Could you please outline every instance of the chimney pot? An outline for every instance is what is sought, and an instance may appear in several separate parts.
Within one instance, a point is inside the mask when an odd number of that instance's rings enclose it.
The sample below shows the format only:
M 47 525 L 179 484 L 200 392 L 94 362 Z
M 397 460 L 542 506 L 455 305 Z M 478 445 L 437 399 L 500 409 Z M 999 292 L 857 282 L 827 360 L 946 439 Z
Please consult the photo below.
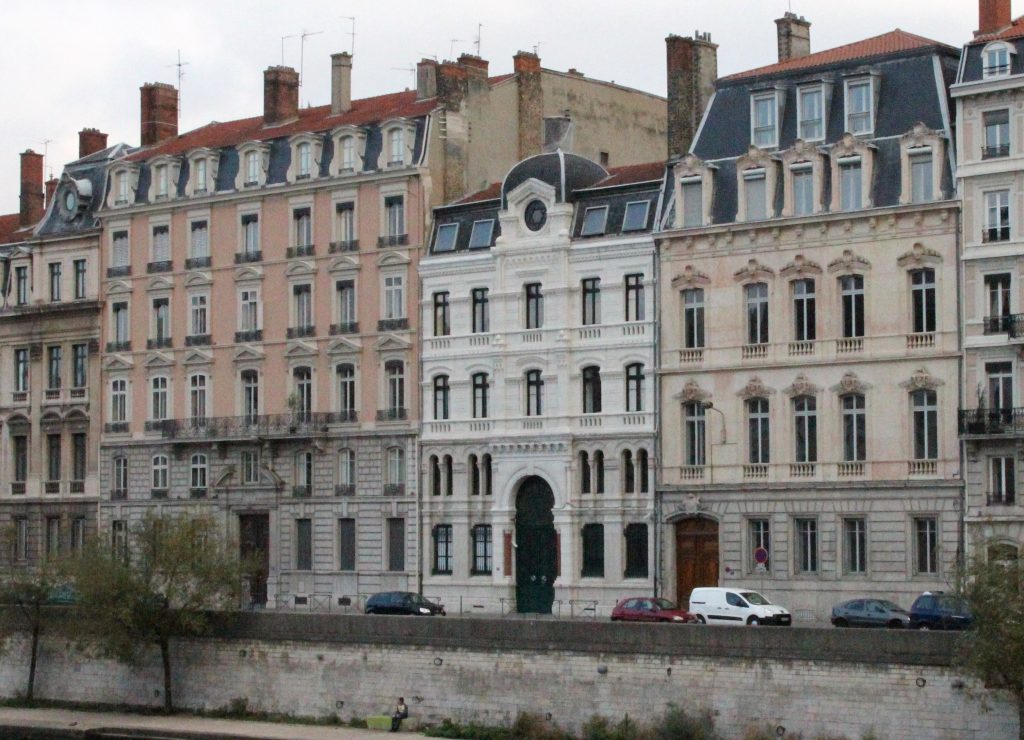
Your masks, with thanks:
M 670 34 L 666 39 L 668 97 L 668 155 L 670 159 L 681 156 L 689 151 L 705 109 L 713 93 L 717 74 L 717 45 L 711 42 L 707 34 L 695 33 L 693 39 Z
M 285 66 L 274 66 L 266 69 L 264 73 L 264 126 L 271 126 L 277 125 L 298 117 L 298 94 L 299 82 L 298 73 L 292 68 Z
M 164 83 L 147 83 L 140 88 L 141 98 L 141 130 L 140 141 L 142 146 L 153 146 L 178 135 L 178 99 L 177 90 L 171 85 Z
M 811 53 L 810 42 L 810 29 L 811 23 L 804 18 L 791 12 L 786 12 L 782 18 L 776 20 L 778 47 L 778 60 L 781 62 L 806 56 Z
M 43 159 L 43 155 L 29 149 L 20 154 L 21 160 L 21 170 L 19 226 L 24 227 L 31 226 L 39 222 L 44 214 Z
M 86 128 L 82 129 L 79 133 L 79 158 L 82 158 L 107 148 L 107 134 L 100 132 L 97 128 Z
M 458 59 L 458 64 L 468 69 L 469 72 L 478 76 L 482 76 L 486 78 L 489 68 L 489 62 L 481 57 L 463 52 Z
M 438 62 L 431 59 L 422 59 L 417 65 L 417 99 L 422 100 L 432 98 L 437 96 L 437 74 Z
M 514 72 L 518 73 L 523 72 L 541 72 L 540 59 L 538 55 L 534 53 L 522 51 L 518 51 L 514 57 Z
M 331 54 L 332 67 L 331 88 L 331 110 L 333 116 L 350 111 L 352 102 L 351 93 L 352 55 L 346 52 Z
M 1012 21 L 1011 10 L 1011 0 L 979 0 L 979 28 L 975 35 L 994 33 L 1010 25 Z

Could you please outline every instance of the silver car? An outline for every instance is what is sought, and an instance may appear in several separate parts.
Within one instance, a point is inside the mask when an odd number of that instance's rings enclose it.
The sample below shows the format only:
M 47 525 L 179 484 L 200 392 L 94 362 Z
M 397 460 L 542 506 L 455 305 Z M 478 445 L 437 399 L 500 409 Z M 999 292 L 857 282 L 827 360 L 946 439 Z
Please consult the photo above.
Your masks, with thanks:
M 833 608 L 831 618 L 832 624 L 837 627 L 873 627 L 908 628 L 910 623 L 910 617 L 908 612 L 892 602 L 884 599 L 856 599 L 841 603 Z

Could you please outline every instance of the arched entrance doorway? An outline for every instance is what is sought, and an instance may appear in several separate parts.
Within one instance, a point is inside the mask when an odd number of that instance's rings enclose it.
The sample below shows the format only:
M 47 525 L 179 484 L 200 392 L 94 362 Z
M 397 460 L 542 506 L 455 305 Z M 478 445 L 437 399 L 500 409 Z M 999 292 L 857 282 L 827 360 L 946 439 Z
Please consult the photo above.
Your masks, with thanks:
M 525 479 L 522 483 L 516 497 L 516 596 L 517 612 L 551 614 L 554 597 L 553 582 L 557 574 L 557 544 L 552 511 L 554 503 L 554 497 L 550 486 L 541 478 L 535 476 Z
M 719 586 L 719 539 L 718 524 L 710 519 L 698 518 L 686 518 L 675 523 L 676 559 L 676 599 L 683 607 L 688 603 L 689 595 L 694 587 Z

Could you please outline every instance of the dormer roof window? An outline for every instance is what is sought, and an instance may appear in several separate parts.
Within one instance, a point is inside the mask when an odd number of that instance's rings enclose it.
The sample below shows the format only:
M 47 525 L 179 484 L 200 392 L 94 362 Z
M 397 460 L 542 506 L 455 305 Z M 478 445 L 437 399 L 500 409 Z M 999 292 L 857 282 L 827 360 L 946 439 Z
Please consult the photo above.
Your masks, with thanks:
M 149 165 L 151 178 L 148 198 L 150 202 L 166 200 L 174 197 L 181 163 L 177 157 L 160 156 L 150 161 Z
M 403 167 L 413 163 L 413 149 L 415 138 L 415 124 L 405 119 L 400 118 L 385 122 L 380 126 L 384 134 L 384 153 L 387 168 Z
M 265 142 L 249 142 L 239 147 L 239 167 L 236 179 L 235 186 L 237 190 L 265 186 L 269 161 L 269 144 Z
M 751 141 L 754 146 L 764 149 L 769 149 L 778 147 L 779 125 L 779 113 L 778 96 L 776 90 L 771 92 L 759 93 L 754 94 L 751 99 Z
M 366 133 L 364 129 L 353 126 L 342 126 L 332 131 L 331 135 L 334 145 L 334 153 L 331 164 L 331 174 L 338 176 L 349 175 L 363 170 L 362 159 L 365 153 Z
M 291 150 L 291 158 L 286 179 L 290 182 L 299 182 L 317 177 L 319 173 L 323 140 L 321 136 L 308 133 L 304 133 L 292 137 L 289 141 Z
M 798 138 L 810 142 L 825 140 L 826 132 L 826 122 L 825 118 L 826 102 L 825 90 L 823 85 L 800 87 L 798 91 Z
M 1011 55 L 1015 53 L 1013 49 L 1005 43 L 1001 42 L 997 42 L 987 45 L 983 51 L 983 74 L 985 78 L 990 78 L 1006 76 L 1011 73 Z
M 873 78 L 868 77 L 847 80 L 845 84 L 846 88 L 845 108 L 846 114 L 846 131 L 855 135 L 871 135 L 874 131 L 874 91 Z
M 213 150 L 203 148 L 192 151 L 187 155 L 190 166 L 189 180 L 187 186 L 188 193 L 193 196 L 202 196 L 213 192 L 216 188 L 216 182 L 219 160 L 219 153 Z

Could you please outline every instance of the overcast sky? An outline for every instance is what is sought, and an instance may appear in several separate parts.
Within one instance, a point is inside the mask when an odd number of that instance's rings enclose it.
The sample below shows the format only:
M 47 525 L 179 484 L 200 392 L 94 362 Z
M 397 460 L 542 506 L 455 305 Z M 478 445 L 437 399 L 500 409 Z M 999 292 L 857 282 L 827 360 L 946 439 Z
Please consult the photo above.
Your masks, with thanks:
M 47 152 L 47 168 L 59 175 L 63 163 L 77 157 L 77 131 L 90 125 L 110 134 L 110 142 L 139 143 L 139 85 L 154 81 L 177 83 L 177 51 L 185 60 L 180 131 L 209 123 L 262 114 L 262 70 L 281 61 L 284 41 L 284 64 L 300 68 L 300 33 L 311 32 L 305 43 L 302 104 L 329 104 L 330 53 L 352 50 L 352 22 L 344 16 L 355 17 L 353 96 L 359 98 L 403 89 L 414 84 L 412 68 L 421 57 L 453 58 L 463 51 L 475 52 L 478 24 L 482 24 L 480 54 L 490 61 L 491 74 L 509 72 L 516 50 L 537 50 L 545 67 L 561 70 L 575 67 L 586 75 L 665 95 L 665 35 L 708 31 L 719 46 L 719 73 L 724 75 L 776 61 L 776 19 L 789 8 L 811 20 L 812 51 L 823 50 L 899 28 L 960 47 L 977 26 L 977 0 L 710 0 L 357 0 L 173 0 L 163 3 L 116 0 L 4 0 L 0 22 L 0 101 L 0 214 L 18 210 L 18 153 L 28 148 Z

